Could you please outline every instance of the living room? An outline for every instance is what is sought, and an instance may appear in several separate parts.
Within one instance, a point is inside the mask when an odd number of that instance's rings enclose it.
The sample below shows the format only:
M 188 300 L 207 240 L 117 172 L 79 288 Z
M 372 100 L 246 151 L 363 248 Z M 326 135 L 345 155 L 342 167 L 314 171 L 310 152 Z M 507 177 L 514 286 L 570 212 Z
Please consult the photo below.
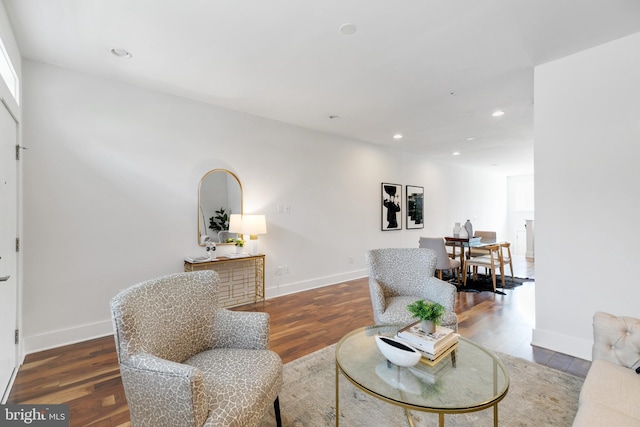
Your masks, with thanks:
M 260 238 L 260 250 L 267 255 L 267 298 L 364 276 L 364 251 L 377 247 L 416 247 L 419 236 L 449 234 L 454 222 L 472 217 L 476 225 L 505 235 L 506 177 L 492 171 L 463 167 L 406 152 L 392 146 L 380 146 L 326 132 L 317 131 L 79 72 L 22 56 L 8 25 L 10 21 L 3 7 L 1 36 L 22 81 L 21 136 L 22 210 L 20 355 L 111 333 L 108 302 L 118 291 L 146 279 L 182 270 L 183 256 L 201 253 L 196 230 L 197 185 L 202 175 L 214 168 L 227 168 L 238 175 L 243 185 L 245 212 L 268 214 L 268 233 Z M 536 345 L 589 360 L 592 342 L 591 317 L 596 310 L 638 317 L 637 303 L 640 291 L 631 278 L 635 258 L 633 238 L 623 238 L 620 230 L 636 223 L 637 204 L 635 187 L 640 177 L 636 162 L 640 132 L 640 102 L 638 98 L 640 66 L 638 28 L 599 46 L 588 46 L 582 51 L 532 68 L 534 81 L 536 222 L 536 320 L 533 339 Z M 425 187 L 425 229 L 380 232 L 380 182 Z M 589 267 L 602 259 L 603 266 L 615 265 L 602 276 Z M 289 276 L 274 275 L 279 265 L 290 265 Z M 277 213 L 279 203 L 291 205 L 290 214 Z

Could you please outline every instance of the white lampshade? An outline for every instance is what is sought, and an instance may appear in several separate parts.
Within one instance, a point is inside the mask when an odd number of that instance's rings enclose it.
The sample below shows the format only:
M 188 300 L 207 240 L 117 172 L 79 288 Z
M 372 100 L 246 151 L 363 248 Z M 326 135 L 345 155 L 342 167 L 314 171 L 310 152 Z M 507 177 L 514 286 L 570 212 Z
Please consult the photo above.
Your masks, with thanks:
M 248 246 L 250 255 L 258 255 L 258 234 L 266 234 L 267 232 L 265 215 L 257 214 L 259 215 L 242 215 L 242 233 L 249 236 Z
M 231 214 L 230 217 L 229 223 L 229 227 L 228 231 L 231 233 L 241 233 L 242 229 L 242 215 L 240 214 Z
M 242 233 L 252 235 L 251 239 L 256 239 L 258 234 L 266 234 L 267 232 L 265 215 L 242 215 Z

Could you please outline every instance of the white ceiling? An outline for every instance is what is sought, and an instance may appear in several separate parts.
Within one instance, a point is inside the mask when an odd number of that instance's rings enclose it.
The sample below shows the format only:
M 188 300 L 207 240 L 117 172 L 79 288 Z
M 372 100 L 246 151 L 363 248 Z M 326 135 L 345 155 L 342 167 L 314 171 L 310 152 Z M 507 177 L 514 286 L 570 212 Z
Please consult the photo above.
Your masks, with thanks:
M 640 0 L 204 0 L 3 0 L 24 57 L 313 129 L 424 154 L 434 159 L 470 166 L 491 167 L 500 172 L 516 174 L 533 173 L 533 66 L 640 31 Z M 129 49 L 134 58 L 121 59 L 108 52 L 112 47 Z M 343 35 L 338 28 L 345 23 L 354 23 L 359 29 L 354 35 Z M 498 119 L 490 115 L 499 108 L 507 113 Z M 396 132 L 405 135 L 399 142 L 391 138 Z

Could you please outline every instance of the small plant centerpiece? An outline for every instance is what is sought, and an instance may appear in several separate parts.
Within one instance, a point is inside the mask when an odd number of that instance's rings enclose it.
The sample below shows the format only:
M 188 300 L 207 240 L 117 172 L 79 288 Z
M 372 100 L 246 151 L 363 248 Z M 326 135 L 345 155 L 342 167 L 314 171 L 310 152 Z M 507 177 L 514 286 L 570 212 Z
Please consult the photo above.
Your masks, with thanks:
M 440 325 L 440 322 L 445 312 L 444 308 L 441 304 L 428 302 L 424 300 L 417 300 L 407 306 L 408 311 L 415 317 L 421 321 L 421 330 L 426 333 L 434 333 L 436 329 L 436 325 Z
M 234 244 L 236 247 L 236 253 L 242 253 L 245 242 L 243 239 L 239 238 L 229 238 L 228 240 L 227 238 L 227 243 L 234 243 Z

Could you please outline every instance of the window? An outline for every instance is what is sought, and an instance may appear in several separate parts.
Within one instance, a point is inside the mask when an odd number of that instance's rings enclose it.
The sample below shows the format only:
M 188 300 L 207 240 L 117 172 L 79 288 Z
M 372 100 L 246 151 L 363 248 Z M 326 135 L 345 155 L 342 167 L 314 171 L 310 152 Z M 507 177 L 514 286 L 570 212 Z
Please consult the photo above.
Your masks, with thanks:
M 0 74 L 5 82 L 15 100 L 19 103 L 19 82 L 17 74 L 12 64 L 8 54 L 3 43 L 0 38 Z

